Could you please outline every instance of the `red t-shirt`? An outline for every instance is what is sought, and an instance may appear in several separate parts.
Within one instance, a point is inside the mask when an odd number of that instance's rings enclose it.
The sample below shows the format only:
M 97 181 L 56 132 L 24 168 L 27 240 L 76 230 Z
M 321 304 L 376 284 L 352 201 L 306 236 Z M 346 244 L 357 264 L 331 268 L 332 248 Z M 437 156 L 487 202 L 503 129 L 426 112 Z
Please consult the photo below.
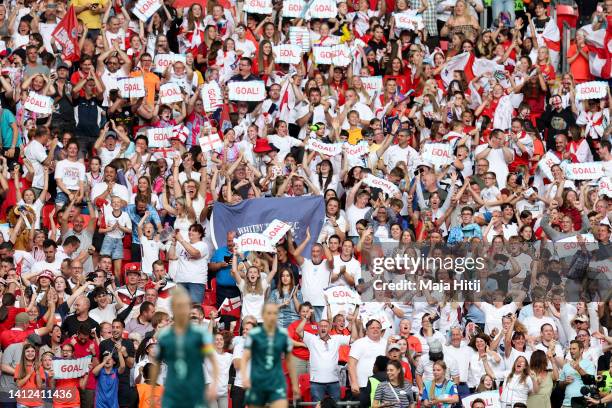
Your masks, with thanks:
M 297 320 L 291 323 L 287 329 L 288 334 L 290 338 L 298 342 L 302 342 L 302 339 L 297 335 L 296 330 L 297 326 L 301 323 L 301 320 Z M 309 360 L 309 352 L 308 348 L 304 347 L 294 347 L 292 353 L 293 355 L 302 360 Z M 304 331 L 312 334 L 317 335 L 318 331 L 318 327 L 315 323 L 305 324 Z
M 8 311 L 8 314 L 6 319 L 2 322 L 0 322 L 0 333 L 4 332 L 3 331 L 11 329 L 15 324 L 15 319 L 16 315 L 22 312 L 24 312 L 27 310 L 24 308 L 18 308 L 13 306 L 9 306 L 7 307 Z
M 99 347 L 94 340 L 89 340 L 83 344 L 77 341 L 74 347 L 74 358 L 78 358 L 85 357 L 92 354 L 88 351 L 90 346 L 93 343 L 95 352 L 94 357 L 99 355 Z M 92 390 L 96 390 L 96 380 L 94 375 L 90 371 L 86 385 L 86 389 Z M 66 340 L 65 339 L 64 344 L 69 343 L 73 339 L 70 338 Z
M 35 333 L 35 329 L 30 329 L 22 330 L 17 328 L 13 328 L 9 330 L 6 330 L 0 334 L 0 344 L 4 351 L 9 345 L 22 342 L 31 334 Z

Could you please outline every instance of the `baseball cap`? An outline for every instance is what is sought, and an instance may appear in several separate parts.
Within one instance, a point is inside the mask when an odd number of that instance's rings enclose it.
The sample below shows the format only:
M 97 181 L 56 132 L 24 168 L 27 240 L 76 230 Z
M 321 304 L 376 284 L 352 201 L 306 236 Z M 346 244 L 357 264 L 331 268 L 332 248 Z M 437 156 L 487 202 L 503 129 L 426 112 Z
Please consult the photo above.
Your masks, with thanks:
M 55 276 L 53 272 L 49 270 L 44 270 L 38 277 L 37 281 L 38 280 L 42 278 L 47 278 L 54 282 L 55 278 Z
M 429 352 L 432 353 L 442 353 L 443 351 L 441 342 L 438 340 L 433 340 L 429 345 Z
M 27 338 L 27 341 L 31 344 L 35 346 L 39 347 L 43 345 L 43 342 L 41 336 L 35 333 L 31 333 Z
M 109 137 L 111 137 L 115 139 L 118 139 L 117 133 L 116 132 L 111 130 L 111 131 L 106 132 L 106 134 L 105 139 Z
M 68 65 L 67 64 L 62 62 L 63 63 L 61 63 L 57 66 L 57 70 L 62 69 L 70 70 L 68 69 L 70 69 Z
M 401 351 L 401 350 L 400 346 L 396 343 L 391 343 L 387 348 L 387 353 L 388 353 L 393 350 Z
M 126 277 L 128 273 L 135 273 L 140 275 L 140 274 L 142 270 L 141 265 L 139 262 L 129 262 L 131 263 L 126 263 L 124 267 L 124 274 Z
M 15 318 L 15 323 L 18 324 L 24 324 L 28 323 L 30 319 L 28 313 L 25 312 L 21 312 L 17 314 Z

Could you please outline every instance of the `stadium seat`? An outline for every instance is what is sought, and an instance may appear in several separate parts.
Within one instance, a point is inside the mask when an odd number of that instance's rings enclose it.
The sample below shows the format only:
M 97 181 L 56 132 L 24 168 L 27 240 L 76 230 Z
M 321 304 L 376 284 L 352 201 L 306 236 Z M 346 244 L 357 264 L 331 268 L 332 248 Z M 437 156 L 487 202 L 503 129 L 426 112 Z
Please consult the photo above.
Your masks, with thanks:
M 578 15 L 576 10 L 572 6 L 560 4 L 556 6 L 557 24 L 559 28 L 561 35 L 563 31 L 563 23 L 567 22 L 570 28 L 576 28 L 578 19 Z
M 42 226 L 47 229 L 50 229 L 50 223 L 49 216 L 52 210 L 54 209 L 55 205 L 51 203 L 52 204 L 45 204 L 41 210 Z M 57 225 L 57 219 L 56 221 L 56 225 L 59 229 L 59 225 Z

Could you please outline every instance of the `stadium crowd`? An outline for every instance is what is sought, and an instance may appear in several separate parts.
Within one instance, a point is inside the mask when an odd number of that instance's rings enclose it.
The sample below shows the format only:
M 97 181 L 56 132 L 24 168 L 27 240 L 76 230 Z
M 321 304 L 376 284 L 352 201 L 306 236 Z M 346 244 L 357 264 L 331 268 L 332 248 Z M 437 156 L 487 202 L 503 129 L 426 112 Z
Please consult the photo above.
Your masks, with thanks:
M 562 408 L 612 405 L 612 160 L 611 133 L 612 1 L 581 0 L 574 7 L 535 0 L 245 0 L 71 0 L 13 0 L 0 4 L 0 349 L 0 407 L 233 407 L 286 406 L 291 399 L 332 407 L 348 400 L 361 407 Z M 268 251 L 242 250 L 238 228 L 215 237 L 215 212 L 257 202 L 284 202 L 299 222 L 305 199 L 318 199 L 323 217 L 295 223 Z M 561 11 L 572 16 L 570 42 L 564 45 Z M 404 257 L 423 260 L 413 268 L 384 262 Z M 468 289 L 454 285 L 467 279 L 478 284 Z M 251 210 L 252 220 L 268 215 Z

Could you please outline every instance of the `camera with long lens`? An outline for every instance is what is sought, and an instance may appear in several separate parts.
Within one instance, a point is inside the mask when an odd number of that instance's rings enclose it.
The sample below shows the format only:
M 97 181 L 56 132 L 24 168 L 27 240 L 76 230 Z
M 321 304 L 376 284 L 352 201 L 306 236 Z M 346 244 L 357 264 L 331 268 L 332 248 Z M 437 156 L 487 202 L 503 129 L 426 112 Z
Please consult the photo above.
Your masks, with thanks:
M 596 400 L 600 400 L 603 397 L 600 393 L 600 388 L 605 387 L 606 383 L 605 379 L 600 375 L 594 376 L 590 375 L 586 375 L 581 377 L 584 385 L 581 387 L 580 392 L 582 396 L 591 398 Z M 602 404 L 592 405 L 586 404 L 586 406 L 591 407 L 604 407 L 606 404 Z M 572 402 L 572 406 L 574 406 L 573 401 Z

